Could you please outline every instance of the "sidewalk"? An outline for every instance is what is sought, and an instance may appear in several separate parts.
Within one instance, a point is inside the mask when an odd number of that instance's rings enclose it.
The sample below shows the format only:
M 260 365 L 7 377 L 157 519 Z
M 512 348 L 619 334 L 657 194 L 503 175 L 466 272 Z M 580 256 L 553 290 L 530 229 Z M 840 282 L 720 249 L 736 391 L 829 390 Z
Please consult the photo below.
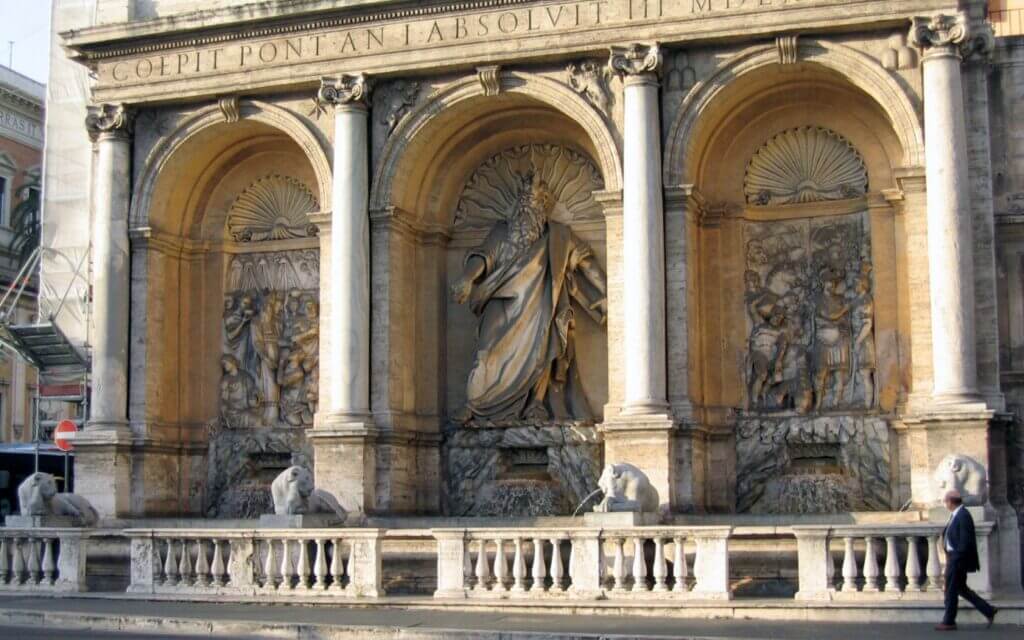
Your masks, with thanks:
M 75 598 L 0 597 L 0 637 L 41 637 L 40 628 L 54 631 L 52 637 L 60 637 L 60 630 L 79 629 L 91 630 L 97 634 L 74 634 L 82 638 L 124 638 L 113 632 L 186 636 L 211 636 L 241 638 L 285 638 L 355 640 L 443 640 L 592 640 L 678 638 L 693 640 L 847 640 L 870 635 L 873 640 L 934 640 L 933 624 L 877 624 L 867 628 L 865 624 L 731 620 L 687 620 L 640 616 L 563 616 L 375 608 L 136 601 Z M 957 639 L 1015 640 L 1022 637 L 1021 627 L 1001 623 L 986 631 L 973 611 L 964 617 Z M 13 627 L 30 627 L 34 635 L 22 633 Z

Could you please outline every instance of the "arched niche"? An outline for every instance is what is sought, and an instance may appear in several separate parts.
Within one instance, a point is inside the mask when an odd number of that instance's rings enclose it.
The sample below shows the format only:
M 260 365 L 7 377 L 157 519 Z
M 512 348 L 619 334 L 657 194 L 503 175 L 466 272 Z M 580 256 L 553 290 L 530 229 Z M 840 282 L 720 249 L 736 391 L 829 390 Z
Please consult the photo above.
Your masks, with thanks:
M 688 272 L 686 291 L 669 291 L 669 297 L 689 296 L 689 394 L 712 432 L 732 433 L 734 440 L 711 440 L 709 456 L 736 460 L 731 479 L 709 483 L 708 508 L 747 511 L 795 508 L 826 511 L 891 509 L 895 481 L 889 477 L 889 421 L 906 395 L 906 317 L 905 260 L 900 257 L 902 229 L 894 207 L 898 170 L 921 154 L 920 133 L 913 107 L 892 80 L 881 80 L 870 61 L 853 68 L 860 54 L 829 44 L 803 43 L 799 64 L 780 65 L 774 48 L 751 49 L 736 56 L 684 98 L 669 137 L 665 174 L 672 184 L 686 184 L 696 196 L 686 228 L 691 260 L 698 264 Z M 790 506 L 783 482 L 804 472 L 802 465 L 814 453 L 833 460 L 821 504 Z M 830 181 L 836 176 L 810 175 L 813 155 L 830 148 L 828 168 L 846 167 L 849 186 Z M 775 197 L 757 191 L 775 180 L 791 182 Z M 865 326 L 871 348 L 857 341 Z M 885 87 L 869 94 L 864 87 Z
M 465 384 L 474 357 L 477 320 L 467 306 L 453 303 L 448 289 L 461 271 L 466 252 L 484 240 L 489 227 L 464 228 L 456 223 L 456 212 L 467 184 L 481 167 L 505 154 L 544 148 L 586 164 L 596 177 L 596 191 L 621 188 L 618 146 L 603 117 L 571 90 L 550 80 L 526 74 L 501 73 L 499 95 L 487 95 L 475 77 L 453 83 L 406 116 L 388 140 L 377 164 L 371 198 L 373 274 L 372 404 L 375 420 L 389 429 L 444 433 L 459 429 L 451 419 L 465 402 Z M 580 311 L 577 316 L 577 357 L 589 403 L 599 419 L 608 394 L 608 347 L 606 330 Z M 573 232 L 589 244 L 602 267 L 607 269 L 605 222 L 600 203 L 594 198 L 588 215 L 565 221 Z M 473 464 L 499 466 L 493 450 L 477 456 Z M 444 481 L 450 480 L 450 459 L 443 453 L 438 472 Z M 436 493 L 423 499 L 436 505 L 446 501 Z M 463 486 L 462 495 L 474 495 L 475 488 Z M 409 483 L 422 484 L 417 477 Z
M 316 140 L 303 126 L 272 107 L 246 104 L 240 122 L 225 122 L 218 108 L 205 109 L 186 118 L 154 148 L 139 172 L 132 212 L 132 324 L 130 417 L 138 434 L 159 445 L 140 453 L 139 495 L 146 500 L 145 513 L 206 513 L 210 515 L 254 515 L 248 511 L 263 507 L 257 486 L 266 485 L 277 467 L 290 461 L 288 449 L 302 450 L 306 421 L 288 425 L 284 420 L 230 420 L 240 443 L 219 439 L 230 413 L 222 399 L 222 356 L 230 351 L 224 326 L 244 287 L 264 293 L 278 289 L 299 291 L 293 296 L 297 305 L 318 298 L 319 242 L 312 226 L 302 220 L 321 209 L 321 198 L 331 188 L 321 182 L 330 170 Z M 209 508 L 235 477 L 248 474 L 254 487 L 244 512 L 231 513 Z M 279 264 L 282 255 L 285 262 L 298 255 L 305 271 L 302 276 L 283 275 L 296 268 Z M 266 453 L 261 461 L 247 458 L 249 445 Z

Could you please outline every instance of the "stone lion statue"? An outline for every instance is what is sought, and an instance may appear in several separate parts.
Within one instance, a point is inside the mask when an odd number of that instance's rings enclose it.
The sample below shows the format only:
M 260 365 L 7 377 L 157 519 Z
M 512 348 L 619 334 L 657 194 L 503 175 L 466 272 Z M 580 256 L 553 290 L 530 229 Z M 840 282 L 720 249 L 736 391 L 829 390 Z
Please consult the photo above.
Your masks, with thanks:
M 937 467 L 933 476 L 936 500 L 940 502 L 947 491 L 956 490 L 960 492 L 965 506 L 977 506 L 984 505 L 988 499 L 988 482 L 986 468 L 974 459 L 960 454 L 949 454 L 943 458 Z
M 603 493 L 605 498 L 595 507 L 594 512 L 628 512 L 657 513 L 660 503 L 658 492 L 651 484 L 647 476 L 638 468 L 628 463 L 606 464 L 597 484 Z
M 272 483 L 271 488 L 275 514 L 280 515 L 312 514 L 323 513 L 336 515 L 343 523 L 346 519 L 348 514 L 333 495 L 323 490 L 314 488 L 312 472 L 302 466 L 291 466 L 279 474 Z
M 51 515 L 72 517 L 77 526 L 91 527 L 96 525 L 99 519 L 99 515 L 92 505 L 83 497 L 70 493 L 58 493 L 55 477 L 49 473 L 37 472 L 27 477 L 18 487 L 18 496 L 21 516 L 44 516 Z

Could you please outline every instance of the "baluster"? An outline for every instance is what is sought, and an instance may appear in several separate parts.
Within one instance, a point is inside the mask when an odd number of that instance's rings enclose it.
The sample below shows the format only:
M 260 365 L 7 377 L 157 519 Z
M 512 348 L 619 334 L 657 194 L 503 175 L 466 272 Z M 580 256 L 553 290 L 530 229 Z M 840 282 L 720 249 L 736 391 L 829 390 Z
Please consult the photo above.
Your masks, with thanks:
M 520 538 L 514 538 L 515 548 L 513 562 L 513 581 L 512 592 L 523 592 L 525 589 L 525 565 L 522 550 L 522 543 Z
M 10 565 L 9 564 L 10 546 L 8 538 L 0 538 L 0 585 L 8 584 L 9 580 Z
M 294 565 L 293 566 L 290 550 L 290 540 L 283 537 L 282 542 L 281 579 L 281 588 L 288 589 L 293 589 Z
M 618 592 L 626 591 L 624 586 L 625 580 L 624 553 L 623 546 L 625 541 L 621 538 L 615 538 L 613 542 L 615 546 L 614 560 L 613 565 L 613 591 Z
M 673 539 L 674 548 L 673 563 L 673 577 L 674 579 L 673 592 L 688 592 L 688 583 L 687 585 L 689 571 L 685 552 L 684 541 L 683 537 L 677 537 Z
M 664 540 L 660 536 L 654 538 L 655 549 L 653 565 L 654 591 L 664 592 L 668 590 L 666 583 L 667 570 L 664 552 Z
M 22 546 L 23 538 L 12 538 L 12 568 L 11 585 L 18 586 L 24 583 L 26 578 L 25 573 L 24 555 Z
M 531 573 L 532 584 L 530 588 L 531 592 L 544 592 L 545 588 L 546 570 L 544 552 L 544 540 L 541 538 L 533 538 L 534 554 Z
M 356 544 L 354 542 L 349 544 L 349 550 L 348 559 L 346 564 L 349 584 L 347 588 L 352 588 L 353 580 L 353 574 L 352 572 L 356 570 L 355 555 Z
M 225 583 L 226 573 L 225 568 L 225 564 L 221 549 L 221 541 L 216 538 L 212 540 L 213 550 L 213 559 L 211 567 L 212 581 L 213 586 L 220 586 Z
M 326 541 L 319 537 L 316 541 L 316 554 L 314 564 L 315 584 L 315 588 L 322 591 L 327 588 L 326 578 L 327 574 L 326 551 L 325 547 Z
M 648 591 L 647 579 L 646 562 L 644 551 L 644 547 L 645 539 L 641 537 L 634 537 L 633 542 L 634 554 L 632 567 L 633 583 L 631 591 Z
M 907 554 L 905 571 L 907 582 L 906 590 L 919 592 L 923 590 L 923 586 L 920 582 L 921 572 L 921 568 L 918 550 L 917 537 L 913 536 L 906 536 L 907 548 Z
M 276 588 L 280 583 L 278 572 L 279 563 L 276 554 L 276 548 L 273 539 L 269 538 L 266 540 L 267 546 L 267 552 L 264 565 L 264 572 L 265 580 L 263 586 L 267 588 Z
M 560 550 L 561 539 L 557 538 L 553 538 L 549 541 L 552 546 L 551 568 L 550 573 L 552 581 L 551 590 L 556 592 L 560 591 L 564 591 L 566 587 L 563 583 L 564 576 Z
M 941 592 L 943 589 L 943 575 L 942 568 L 939 557 L 939 536 L 936 534 L 927 537 L 928 547 L 928 556 L 926 568 L 928 583 L 928 590 Z
M 488 562 L 486 547 L 487 543 L 486 539 L 480 539 L 478 547 L 478 552 L 475 569 L 476 584 L 474 586 L 474 590 L 482 592 L 488 590 L 490 579 L 490 565 Z
M 297 584 L 297 588 L 309 589 L 310 581 L 310 566 L 308 558 L 308 545 L 309 541 L 301 539 L 297 541 L 298 545 Z
M 825 543 L 826 564 L 827 576 L 827 581 L 829 588 L 834 588 L 836 585 L 836 572 L 835 559 L 831 547 L 833 541 L 833 537 L 827 537 Z
M 188 539 L 181 539 L 181 552 L 179 568 L 179 583 L 183 585 L 190 585 L 193 581 L 191 555 L 188 546 Z
M 39 583 L 41 575 L 38 545 L 37 539 L 29 538 L 26 545 L 25 550 L 27 561 L 27 566 L 30 583 L 34 585 Z
M 499 537 L 496 541 L 496 550 L 493 573 L 494 575 L 494 583 L 493 590 L 498 591 L 506 591 L 507 566 L 505 557 L 504 540 Z
M 897 545 L 895 536 L 886 536 L 885 591 L 900 592 L 900 568 Z
M 878 579 L 879 577 L 879 571 L 873 537 L 867 536 L 865 540 L 866 545 L 863 569 L 864 583 L 863 592 L 875 592 L 879 591 Z
M 344 577 L 344 571 L 343 550 L 340 539 L 336 539 L 332 543 L 331 562 L 329 571 L 332 579 L 331 589 L 336 590 L 342 590 L 344 587 L 343 583 Z
M 206 551 L 206 545 L 204 540 L 200 538 L 196 540 L 196 556 L 195 573 L 196 577 L 195 584 L 198 586 L 210 586 L 210 574 L 208 561 Z
M 43 579 L 44 584 L 49 585 L 54 584 L 56 571 L 56 565 L 54 553 L 54 539 L 50 538 L 44 538 L 43 541 L 44 548 L 42 565 Z
M 842 569 L 843 583 L 841 589 L 842 592 L 856 592 L 857 588 L 858 568 L 857 569 L 854 541 L 853 537 L 848 536 L 844 538 L 844 559 Z
M 167 552 L 163 569 L 164 571 L 164 585 L 169 586 L 173 586 L 177 584 L 178 580 L 178 563 L 176 559 L 174 545 L 172 539 L 168 538 L 166 541 L 167 548 Z

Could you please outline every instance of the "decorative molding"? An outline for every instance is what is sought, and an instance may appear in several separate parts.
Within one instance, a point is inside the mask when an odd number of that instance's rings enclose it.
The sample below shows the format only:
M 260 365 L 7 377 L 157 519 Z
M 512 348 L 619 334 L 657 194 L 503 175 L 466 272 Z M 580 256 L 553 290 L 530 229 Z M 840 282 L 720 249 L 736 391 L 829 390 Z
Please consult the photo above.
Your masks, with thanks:
M 387 134 L 390 135 L 404 116 L 410 111 L 417 101 L 421 86 L 419 82 L 399 80 L 389 84 L 375 92 L 374 105 L 374 111 L 378 113 L 378 121 L 386 127 Z
M 371 88 L 370 83 L 365 74 L 361 73 L 353 74 L 343 73 L 333 77 L 321 77 L 321 84 L 316 97 L 316 102 L 323 110 L 328 106 L 365 105 L 368 101 Z
M 906 70 L 916 68 L 918 63 L 916 50 L 907 45 L 907 34 L 899 32 L 889 37 L 889 47 L 883 54 L 881 60 L 882 66 L 890 71 L 895 70 Z
M 778 52 L 780 64 L 785 65 L 796 64 L 799 60 L 799 36 L 795 34 L 791 35 L 780 36 L 776 38 L 776 47 Z
M 296 178 L 272 174 L 256 180 L 239 195 L 229 210 L 226 223 L 229 234 L 237 242 L 256 242 L 317 236 L 317 227 L 309 221 L 308 214 L 319 210 L 319 205 L 315 196 Z
M 85 123 L 90 139 L 94 142 L 105 136 L 116 137 L 127 137 L 131 135 L 134 118 L 134 114 L 128 110 L 124 104 L 103 104 L 88 107 Z
M 516 205 L 521 189 L 521 176 L 530 171 L 547 184 L 556 201 L 550 215 L 554 221 L 565 223 L 588 219 L 601 219 L 602 208 L 593 195 L 604 187 L 600 173 L 590 159 L 575 150 L 557 145 L 528 144 L 507 149 L 483 162 L 474 172 L 464 188 L 457 205 L 454 225 L 457 230 L 486 229 L 516 210 Z
M 483 88 L 485 96 L 495 96 L 501 93 L 500 78 L 501 67 L 497 65 L 477 67 L 477 78 Z
M 968 27 L 966 15 L 959 13 L 954 16 L 939 14 L 929 17 L 913 17 L 910 33 L 910 41 L 913 45 L 923 49 L 938 48 L 945 48 L 963 44 L 968 36 Z
M 829 129 L 808 126 L 785 131 L 774 136 L 758 150 L 748 164 L 744 182 L 744 190 L 748 204 L 763 205 L 795 204 L 862 197 L 867 194 L 868 178 L 865 163 L 857 150 L 844 138 Z
M 625 47 L 613 46 L 610 51 L 609 66 L 614 72 L 626 76 L 633 76 L 645 74 L 659 74 L 662 66 L 662 57 L 660 48 L 657 43 L 649 45 L 634 43 Z
M 218 99 L 218 105 L 227 123 L 235 123 L 239 121 L 241 117 L 239 100 L 239 96 L 225 96 Z
M 568 83 L 571 88 L 584 97 L 599 110 L 605 113 L 609 111 L 611 96 L 607 84 L 610 73 L 609 68 L 596 62 L 588 60 L 580 63 L 570 63 L 566 68 Z
M 681 50 L 669 55 L 672 61 L 665 76 L 665 89 L 666 93 L 680 93 L 685 92 L 692 88 L 696 83 L 696 69 L 690 64 L 689 55 L 686 51 Z

